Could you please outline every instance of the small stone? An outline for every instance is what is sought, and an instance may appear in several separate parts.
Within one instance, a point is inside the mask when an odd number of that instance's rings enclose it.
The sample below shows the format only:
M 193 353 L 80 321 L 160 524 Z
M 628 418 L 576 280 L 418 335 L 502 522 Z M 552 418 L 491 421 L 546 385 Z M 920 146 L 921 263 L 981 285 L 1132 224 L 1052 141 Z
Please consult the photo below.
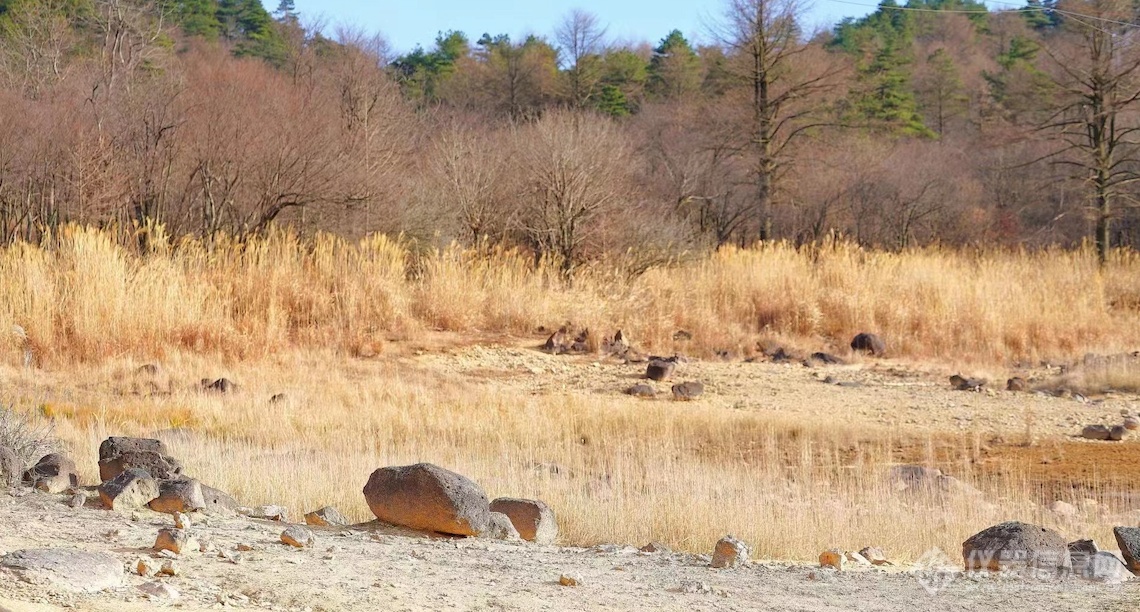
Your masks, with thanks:
M 158 572 L 158 575 L 174 577 L 180 576 L 182 574 L 181 567 L 173 560 L 165 560 L 162 564 L 161 568 Z
M 320 526 L 344 526 L 349 524 L 349 520 L 333 507 L 326 506 L 304 515 L 306 524 Z
M 832 548 L 820 554 L 819 561 L 821 567 L 829 567 L 839 571 L 843 571 L 845 562 L 845 552 L 837 548 Z
M 177 554 L 181 554 L 185 551 L 196 550 L 200 547 L 197 542 L 185 529 L 169 528 L 160 529 L 158 536 L 154 545 L 154 549 L 160 551 L 167 550 Z
M 574 576 L 564 574 L 559 577 L 559 584 L 566 587 L 576 587 L 581 585 L 581 580 Z
M 242 555 L 238 552 L 225 550 L 219 551 L 219 556 L 226 561 L 235 564 L 239 564 L 242 560 Z
M 68 505 L 72 508 L 79 508 L 83 507 L 86 503 L 87 499 L 87 495 L 84 491 L 79 491 L 70 497 L 68 501 Z
M 1122 441 L 1127 438 L 1130 431 L 1121 425 L 1115 425 L 1110 430 L 1109 439 L 1112 441 Z
M 301 548 L 312 547 L 315 543 L 315 538 L 312 532 L 308 529 L 299 525 L 292 525 L 283 531 L 280 538 L 283 543 L 297 548 Z
M 662 544 L 654 541 L 646 545 L 639 549 L 640 552 L 650 554 L 655 553 L 670 552 L 669 548 Z
M 254 550 L 253 546 L 245 543 L 240 543 L 236 546 L 236 550 L 243 552 L 248 552 Z
M 859 553 L 850 551 L 845 553 L 846 560 L 860 566 L 871 566 L 872 564 L 869 560 Z
M 181 594 L 172 586 L 163 582 L 157 581 L 153 581 L 137 586 L 138 589 L 152 599 L 163 599 L 174 600 L 180 598 Z
M 145 577 L 150 577 L 156 575 L 160 566 L 153 559 L 147 558 L 139 558 L 134 569 L 138 575 Z
M 187 529 L 191 527 L 192 523 L 190 516 L 188 514 L 181 512 L 175 512 L 173 516 L 174 524 L 177 529 Z
M 1127 430 L 1132 431 L 1140 430 L 1140 418 L 1133 416 L 1128 416 L 1123 420 L 1123 425 Z
M 673 361 L 661 360 L 653 360 L 647 366 L 646 377 L 652 380 L 660 382 L 669 378 L 674 372 L 677 364 Z
M 749 556 L 749 551 L 746 544 L 730 535 L 728 535 L 718 541 L 714 548 L 713 554 L 710 566 L 714 568 L 733 568 L 747 565 Z

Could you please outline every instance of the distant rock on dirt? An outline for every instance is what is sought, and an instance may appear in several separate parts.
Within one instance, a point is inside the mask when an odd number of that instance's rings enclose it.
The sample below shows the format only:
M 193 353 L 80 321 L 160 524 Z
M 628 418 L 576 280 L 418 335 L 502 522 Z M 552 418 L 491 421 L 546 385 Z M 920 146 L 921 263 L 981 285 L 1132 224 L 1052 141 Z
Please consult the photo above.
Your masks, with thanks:
M 1036 576 L 1056 576 L 1058 572 L 1068 572 L 1072 567 L 1068 544 L 1058 532 L 1036 525 L 1013 521 L 990 527 L 974 535 L 963 543 L 963 557 L 966 570 L 984 570 L 1021 572 L 1026 571 Z
M 0 575 L 8 573 L 23 581 L 33 584 L 46 585 L 71 591 L 92 593 L 124 586 L 124 571 L 122 562 L 113 556 L 103 553 L 87 552 L 62 548 L 17 550 L 0 558 Z
M 668 379 L 673 374 L 676 369 L 676 362 L 663 359 L 654 359 L 649 362 L 646 372 L 646 377 L 652 380 L 660 382 Z
M 159 496 L 147 503 L 151 509 L 157 512 L 169 514 L 190 512 L 203 509 L 207 507 L 200 482 L 191 478 L 180 477 L 173 479 L 159 481 Z
M 979 391 L 987 384 L 986 380 L 974 378 L 967 378 L 956 374 L 949 377 L 949 381 L 952 389 L 960 391 Z
M 1007 391 L 1016 392 L 1024 392 L 1029 390 L 1029 383 L 1023 378 L 1015 376 L 1008 379 L 1006 387 Z
M 428 463 L 380 468 L 373 472 L 363 490 L 366 501 L 375 516 L 381 521 L 418 530 L 465 536 L 475 536 L 487 529 L 490 519 L 490 505 L 486 495 L 476 483 L 459 474 Z
M 553 544 L 558 534 L 558 528 L 556 518 L 552 509 L 543 501 L 512 498 L 499 498 L 490 503 L 491 512 L 502 513 L 508 517 L 521 538 L 530 541 L 545 545 Z
M 657 392 L 655 388 L 647 384 L 637 384 L 627 388 L 624 392 L 625 394 L 640 398 L 652 398 L 656 396 Z
M 698 381 L 690 381 L 678 384 L 672 386 L 672 393 L 675 400 L 684 401 L 690 401 L 698 398 L 704 393 L 704 384 Z
M 1086 439 L 1104 441 L 1110 439 L 1111 433 L 1111 429 L 1103 424 L 1092 424 L 1084 427 L 1081 433 L 1081 437 Z
M 203 391 L 220 393 L 225 394 L 236 393 L 239 387 L 237 383 L 223 377 L 214 380 L 206 379 L 201 380 L 200 386 Z
M 878 357 L 885 356 L 886 348 L 885 342 L 876 334 L 863 332 L 856 335 L 851 341 L 850 346 L 853 351 L 867 353 Z

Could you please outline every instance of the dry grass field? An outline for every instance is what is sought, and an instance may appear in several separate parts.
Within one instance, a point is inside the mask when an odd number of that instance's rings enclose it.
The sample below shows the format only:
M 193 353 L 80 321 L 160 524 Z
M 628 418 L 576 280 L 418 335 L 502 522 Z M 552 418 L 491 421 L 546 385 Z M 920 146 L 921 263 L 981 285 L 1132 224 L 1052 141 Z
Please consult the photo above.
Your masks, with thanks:
M 1140 342 L 1140 258 L 1121 254 L 1102 271 L 1091 253 L 955 253 L 925 249 L 898 254 L 868 252 L 847 246 L 806 249 L 781 246 L 689 256 L 635 275 L 618 260 L 582 269 L 573 282 L 515 252 L 453 249 L 432 251 L 378 236 L 356 245 L 325 236 L 307 242 L 282 234 L 248 245 L 177 243 L 140 258 L 97 231 L 69 229 L 49 245 L 19 245 L 0 252 L 0 331 L 17 324 L 27 334 L 0 342 L 0 402 L 54 421 L 57 432 L 93 481 L 97 445 L 106 435 L 161 435 L 195 476 L 250 503 L 284 503 L 298 513 L 331 503 L 355 519 L 369 518 L 359 489 L 375 467 L 427 460 L 473 477 L 492 495 L 535 496 L 549 502 L 559 515 L 564 543 L 664 541 L 676 548 L 704 552 L 726 532 L 751 542 L 760 558 L 811 559 L 830 546 L 883 545 L 898 559 L 913 559 L 933 545 L 952 551 L 970 534 L 1002 520 L 1021 519 L 1057 527 L 1066 535 L 1112 542 L 1111 525 L 1137 522 L 1135 442 L 1114 446 L 1071 439 L 1082 423 L 1112 420 L 1138 405 L 1130 369 L 1070 373 L 1097 394 L 1087 403 L 1047 395 L 951 392 L 944 378 L 960 369 L 998 381 L 1013 372 L 1047 379 L 1040 361 L 1073 362 L 1085 353 L 1133 350 Z M 601 355 L 555 356 L 537 351 L 545 329 L 567 321 L 609 333 L 621 327 L 647 352 L 696 356 L 677 378 L 704 380 L 710 391 L 699 401 L 637 400 L 620 393 L 645 370 Z M 937 466 L 978 489 L 916 494 L 899 492 L 887 476 L 888 465 L 911 462 Z M 743 361 L 762 343 L 836 352 L 853 363 L 825 368 Z M 844 344 L 863 329 L 883 334 L 892 352 L 883 360 L 851 356 Z M 197 381 L 223 375 L 241 385 L 237 394 L 202 393 Z M 1078 509 L 1068 517 L 1047 509 L 1058 498 Z M 156 375 L 136 371 L 148 362 L 161 365 Z M 681 328 L 692 333 L 691 342 L 672 339 Z M 823 385 L 824 374 L 853 384 Z

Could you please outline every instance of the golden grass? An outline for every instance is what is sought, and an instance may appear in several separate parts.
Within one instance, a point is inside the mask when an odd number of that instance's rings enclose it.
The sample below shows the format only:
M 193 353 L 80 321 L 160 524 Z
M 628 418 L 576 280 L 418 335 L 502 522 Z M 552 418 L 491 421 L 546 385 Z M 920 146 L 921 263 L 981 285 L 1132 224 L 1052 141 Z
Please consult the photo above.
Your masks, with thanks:
M 19 370 L 22 341 L 1 342 L 0 399 L 53 418 L 89 480 L 95 479 L 95 449 L 107 435 L 164 435 L 192 474 L 251 503 L 284 503 L 297 512 L 333 503 L 355 519 L 369 518 L 360 490 L 373 468 L 427 460 L 471 476 L 492 494 L 544 498 L 557 510 L 567 544 L 662 542 L 702 553 L 727 532 L 751 542 L 761 557 L 811 559 L 830 546 L 882 545 L 901 558 L 913 558 L 933 545 L 951 551 L 978 529 L 1013 517 L 1055 526 L 1060 519 L 1039 505 L 1049 500 L 1017 472 L 984 482 L 971 465 L 977 441 L 960 440 L 955 473 L 990 493 L 983 499 L 966 494 L 898 496 L 884 476 L 896 442 L 910 435 L 904 430 L 835 423 L 802 424 L 780 416 L 693 404 L 647 403 L 580 390 L 536 395 L 490 381 L 478 384 L 411 367 L 393 358 L 359 359 L 383 351 L 384 343 L 422 337 L 428 330 L 525 334 L 569 320 L 601 330 L 626 329 L 645 350 L 710 352 L 723 348 L 749 351 L 759 339 L 776 338 L 817 348 L 842 347 L 854 332 L 871 329 L 886 337 L 896 355 L 994 364 L 1131 347 L 1139 340 L 1140 258 L 1120 254 L 1102 271 L 1090 253 L 955 253 L 932 249 L 897 254 L 869 252 L 850 246 L 799 250 L 783 245 L 694 256 L 631 278 L 618 262 L 585 268 L 568 284 L 551 264 L 535 267 L 526 255 L 506 250 L 453 248 L 426 253 L 401 240 L 376 237 L 354 244 L 325 235 L 306 242 L 281 233 L 246 245 L 185 241 L 140 258 L 98 231 L 70 227 L 44 246 L 17 245 L 0 252 L 0 330 L 22 325 L 46 370 Z M 244 389 L 231 398 L 191 391 L 199 377 L 235 377 Z M 1065 533 L 1112 540 L 1095 512 L 1064 527 Z M 170 380 L 139 380 L 130 367 L 160 359 Z M 1108 481 L 1082 483 L 1107 506 L 1114 488 Z M 674 344 L 676 329 L 694 332 L 692 344 Z M 280 390 L 289 398 L 278 405 L 265 400 Z
M 883 335 L 896 356 L 988 363 L 1070 357 L 1086 350 L 1114 350 L 1136 345 L 1140 336 L 1140 257 L 1119 253 L 1107 268 L 1100 270 L 1092 253 L 1059 251 L 964 253 L 930 249 L 896 253 L 868 252 L 850 245 L 796 249 L 787 245 L 695 255 L 632 277 L 618 260 L 581 269 L 572 284 L 560 277 L 556 263 L 534 265 L 529 255 L 496 248 L 421 251 L 406 241 L 377 236 L 353 244 L 327 235 L 304 241 L 283 232 L 244 244 L 222 241 L 209 246 L 187 239 L 142 257 L 118 245 L 108 233 L 69 227 L 43 246 L 17 245 L 0 252 L 0 326 L 22 325 L 43 359 L 61 363 L 127 356 L 154 358 L 174 349 L 246 357 L 289 348 L 329 349 L 348 354 L 372 354 L 387 340 L 413 337 L 422 330 L 524 334 L 570 321 L 608 333 L 622 327 L 645 349 L 710 354 L 718 350 L 752 351 L 758 339 L 776 338 L 819 348 L 841 348 L 860 330 Z M 694 333 L 693 343 L 675 347 L 671 336 L 680 328 Z M 22 349 L 16 341 L 0 343 L 12 355 Z
M 886 477 L 888 464 L 897 461 L 890 448 L 905 432 L 833 423 L 806 424 L 772 415 L 669 402 L 645 403 L 620 396 L 585 393 L 534 395 L 496 384 L 465 384 L 430 371 L 380 360 L 369 362 L 318 354 L 292 354 L 241 363 L 220 370 L 244 383 L 241 393 L 227 397 L 191 391 L 191 373 L 170 383 L 171 394 L 133 395 L 139 387 L 127 364 L 76 367 L 58 374 L 3 372 L 10 385 L 1 389 L 19 405 L 55 417 L 58 433 L 72 450 L 88 483 L 96 479 L 97 446 L 108 435 L 158 435 L 166 440 L 191 474 L 250 503 L 282 503 L 299 513 L 332 503 L 357 521 L 371 518 L 360 491 L 370 472 L 379 466 L 428 461 L 459 471 L 479 482 L 490 494 L 544 498 L 558 513 L 564 543 L 584 545 L 606 542 L 642 544 L 656 539 L 679 549 L 705 552 L 728 532 L 751 542 L 760 557 L 809 560 L 827 547 L 885 546 L 896 559 L 913 559 L 934 545 L 949 551 L 984 526 L 1015 518 L 1060 527 L 1065 533 L 1113 541 L 1097 510 L 1068 522 L 1045 510 L 1042 495 L 1017 474 L 976 484 L 991 494 L 900 495 Z M 948 468 L 967 481 L 979 480 L 970 460 L 977 450 L 963 437 L 958 457 Z M 165 366 L 171 371 L 219 371 L 209 358 L 173 357 Z M 1089 483 L 1092 493 L 1074 494 L 1073 503 L 1090 494 L 1111 508 L 1111 488 Z M 288 400 L 269 405 L 267 397 L 284 389 Z

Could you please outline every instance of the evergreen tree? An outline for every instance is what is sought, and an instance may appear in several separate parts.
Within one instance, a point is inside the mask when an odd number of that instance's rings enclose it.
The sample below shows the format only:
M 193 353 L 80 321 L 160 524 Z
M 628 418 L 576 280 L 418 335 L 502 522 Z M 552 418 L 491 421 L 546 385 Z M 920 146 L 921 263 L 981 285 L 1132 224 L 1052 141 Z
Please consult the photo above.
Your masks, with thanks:
M 689 42 L 679 30 L 673 30 L 663 39 L 655 50 L 648 68 L 649 84 L 650 91 L 656 95 L 669 98 L 681 96 L 699 89 L 701 81 L 699 58 Z

